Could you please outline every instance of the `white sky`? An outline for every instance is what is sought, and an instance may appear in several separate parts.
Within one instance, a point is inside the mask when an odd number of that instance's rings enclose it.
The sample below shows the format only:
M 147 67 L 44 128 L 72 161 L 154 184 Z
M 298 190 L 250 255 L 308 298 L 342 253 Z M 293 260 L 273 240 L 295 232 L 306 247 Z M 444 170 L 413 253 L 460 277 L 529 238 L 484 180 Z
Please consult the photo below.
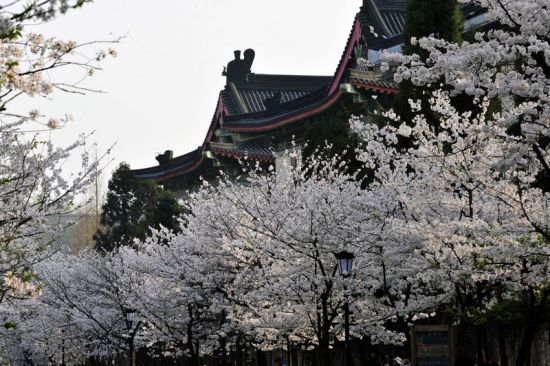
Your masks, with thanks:
M 55 93 L 50 101 L 33 100 L 28 109 L 38 106 L 40 110 L 54 116 L 71 113 L 76 121 L 52 134 L 55 143 L 66 146 L 78 133 L 96 131 L 93 140 L 104 150 L 116 141 L 111 169 L 121 161 L 127 161 L 133 169 L 156 165 L 155 155 L 171 148 L 177 156 L 190 151 L 201 145 L 213 114 L 218 94 L 225 84 L 225 78 L 221 76 L 222 69 L 233 57 L 233 49 L 254 48 L 257 54 L 251 71 L 258 73 L 283 74 L 333 75 L 362 0 L 148 0 L 96 0 L 80 9 L 69 13 L 48 24 L 38 26 L 29 30 L 80 42 L 111 39 L 128 34 L 121 44 L 116 46 L 118 57 L 104 62 L 102 71 L 86 82 L 85 86 L 106 91 L 106 94 L 90 94 L 83 96 Z

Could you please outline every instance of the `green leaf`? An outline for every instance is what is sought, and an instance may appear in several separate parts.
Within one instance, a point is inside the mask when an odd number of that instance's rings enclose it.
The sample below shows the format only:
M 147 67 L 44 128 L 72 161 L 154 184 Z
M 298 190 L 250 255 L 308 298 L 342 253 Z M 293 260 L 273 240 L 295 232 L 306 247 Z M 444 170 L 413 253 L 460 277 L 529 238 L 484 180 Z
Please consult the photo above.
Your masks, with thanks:
M 18 326 L 17 325 L 15 322 L 11 321 L 7 321 L 4 323 L 4 327 L 7 329 L 14 329 Z

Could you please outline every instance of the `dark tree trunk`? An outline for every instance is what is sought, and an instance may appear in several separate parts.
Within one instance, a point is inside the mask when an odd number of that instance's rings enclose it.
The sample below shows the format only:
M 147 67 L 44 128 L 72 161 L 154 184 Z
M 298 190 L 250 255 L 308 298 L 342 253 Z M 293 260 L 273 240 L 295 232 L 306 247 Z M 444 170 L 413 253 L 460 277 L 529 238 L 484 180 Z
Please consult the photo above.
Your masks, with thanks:
M 236 365 L 241 366 L 245 365 L 244 364 L 243 359 L 243 346 L 241 342 L 241 338 L 239 335 L 236 340 L 235 351 L 235 359 Z
M 485 327 L 482 325 L 478 325 L 476 328 L 476 354 L 477 364 L 482 366 L 485 362 L 486 351 L 485 347 L 486 341 L 486 336 Z
M 516 366 L 526 366 L 530 363 L 531 353 L 531 349 L 537 328 L 537 322 L 534 320 L 528 320 L 525 326 L 521 344 L 516 361 Z
M 330 332 L 328 310 L 328 306 L 327 299 L 323 297 L 322 302 L 322 317 L 321 338 L 319 342 L 320 354 L 319 366 L 330 366 Z
M 319 354 L 318 365 L 321 366 L 329 366 L 330 364 L 330 345 L 328 336 L 328 332 L 323 332 L 324 334 L 322 338 L 319 343 Z
M 291 359 L 292 353 L 292 346 L 288 336 L 286 337 L 287 349 L 287 365 L 289 366 L 293 366 Z
M 189 322 L 187 328 L 187 347 L 189 351 L 190 355 L 190 366 L 199 366 L 199 358 L 198 349 L 195 348 L 194 341 L 193 327 L 194 325 L 194 316 L 193 309 L 191 304 L 189 304 L 188 307 Z
M 502 324 L 498 324 L 498 340 L 499 348 L 500 362 L 500 366 L 507 366 L 509 365 L 507 352 L 506 341 L 505 337 L 504 328 Z
M 260 350 L 256 350 L 256 362 L 257 366 L 268 366 L 264 352 Z
M 226 349 L 227 341 L 225 337 L 223 337 L 220 342 L 220 352 L 221 352 L 220 366 L 227 366 L 227 353 Z
M 537 303 L 537 297 L 533 289 L 530 289 L 528 293 L 529 309 L 529 317 L 524 328 L 524 331 L 521 344 L 516 361 L 516 366 L 529 366 L 531 359 L 531 350 L 532 346 L 539 322 L 546 307 L 547 300 L 550 293 L 550 289 L 545 289 L 540 296 L 540 302 Z
M 328 309 L 326 299 L 322 294 L 319 307 L 317 314 L 317 338 L 319 343 L 315 349 L 315 359 L 314 364 L 317 366 L 330 366 L 330 361 L 329 357 L 330 355 L 330 343 L 329 336 L 330 332 L 327 325 L 328 321 Z

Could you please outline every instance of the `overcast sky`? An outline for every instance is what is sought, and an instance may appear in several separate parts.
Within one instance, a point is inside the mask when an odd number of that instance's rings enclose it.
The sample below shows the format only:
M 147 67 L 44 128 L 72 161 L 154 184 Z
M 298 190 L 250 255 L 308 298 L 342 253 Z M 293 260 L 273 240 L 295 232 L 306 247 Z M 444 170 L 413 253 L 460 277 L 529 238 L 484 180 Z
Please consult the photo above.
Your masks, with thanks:
M 258 73 L 281 74 L 332 75 L 339 61 L 361 0 L 156 0 L 95 0 L 95 2 L 32 30 L 80 42 L 111 39 L 126 35 L 121 44 L 116 46 L 118 57 L 104 62 L 103 69 L 84 85 L 107 93 L 82 96 L 55 93 L 52 100 L 33 100 L 29 107 L 35 107 L 54 116 L 70 113 L 76 120 L 52 135 L 56 144 L 67 145 L 78 133 L 96 131 L 94 139 L 102 150 L 116 142 L 111 169 L 121 161 L 127 161 L 133 169 L 156 165 L 155 155 L 169 149 L 180 155 L 192 150 L 202 143 L 214 111 L 219 91 L 223 88 L 226 79 L 220 75 L 223 67 L 233 58 L 233 50 L 251 48 L 257 52 L 252 71 Z

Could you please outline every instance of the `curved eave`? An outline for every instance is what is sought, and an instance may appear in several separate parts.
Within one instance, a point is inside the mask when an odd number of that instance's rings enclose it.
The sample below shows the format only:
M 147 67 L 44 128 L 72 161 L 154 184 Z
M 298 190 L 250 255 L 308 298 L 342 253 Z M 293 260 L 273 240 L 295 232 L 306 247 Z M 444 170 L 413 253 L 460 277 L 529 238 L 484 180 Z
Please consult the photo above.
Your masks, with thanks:
M 296 113 L 292 115 L 277 119 L 267 124 L 256 126 L 244 126 L 225 124 L 222 126 L 226 129 L 232 132 L 263 132 L 273 130 L 315 115 L 321 113 L 329 108 L 337 102 L 341 95 L 339 91 L 327 98 L 319 105 L 306 111 Z
M 347 42 L 346 46 L 336 71 L 328 93 L 330 96 L 337 91 L 341 82 L 343 76 L 356 44 L 361 38 L 362 32 L 361 25 L 359 20 L 357 16 L 356 16 L 353 27 Z
M 223 94 L 222 96 L 223 91 L 220 91 L 216 105 L 216 109 L 212 118 L 209 128 L 202 145 L 203 149 L 204 150 L 208 143 L 211 139 L 217 126 L 223 121 L 223 115 L 228 113 L 227 112 L 226 108 L 223 102 Z
M 210 148 L 210 151 L 214 154 L 232 158 L 247 158 L 252 160 L 268 162 L 274 162 L 275 158 L 272 156 L 268 156 L 256 154 L 240 152 L 218 148 Z
M 163 182 L 169 179 L 175 178 L 184 174 L 190 173 L 191 172 L 195 170 L 204 162 L 205 158 L 204 156 L 201 156 L 201 158 L 195 162 L 192 166 L 184 168 L 185 169 L 179 169 L 169 172 L 167 172 L 155 179 L 158 182 Z
M 204 156 L 202 156 L 190 165 L 186 165 L 181 167 L 175 167 L 167 171 L 160 172 L 156 173 L 134 173 L 136 178 L 146 180 L 153 180 L 160 183 L 169 179 L 174 178 L 180 175 L 189 173 L 197 169 L 205 160 Z

